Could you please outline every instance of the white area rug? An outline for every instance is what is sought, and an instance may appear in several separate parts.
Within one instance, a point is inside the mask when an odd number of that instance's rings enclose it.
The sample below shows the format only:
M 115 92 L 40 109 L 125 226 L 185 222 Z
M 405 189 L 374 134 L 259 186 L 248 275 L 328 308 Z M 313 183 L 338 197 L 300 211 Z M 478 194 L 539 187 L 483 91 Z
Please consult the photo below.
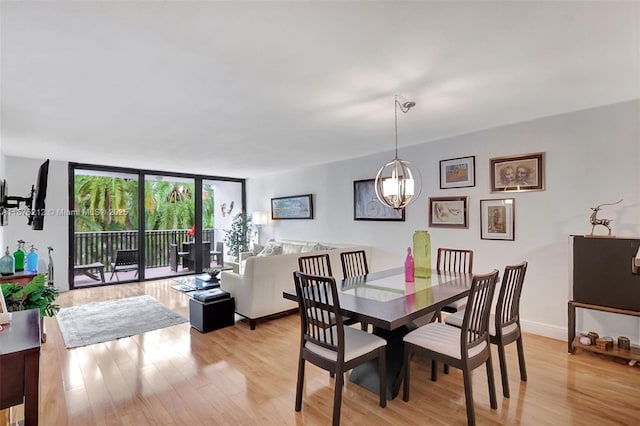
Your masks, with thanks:
M 67 348 L 72 348 L 105 342 L 187 322 L 187 319 L 165 307 L 154 298 L 148 295 L 139 296 L 103 302 L 94 302 L 84 305 L 61 309 L 56 317 Z

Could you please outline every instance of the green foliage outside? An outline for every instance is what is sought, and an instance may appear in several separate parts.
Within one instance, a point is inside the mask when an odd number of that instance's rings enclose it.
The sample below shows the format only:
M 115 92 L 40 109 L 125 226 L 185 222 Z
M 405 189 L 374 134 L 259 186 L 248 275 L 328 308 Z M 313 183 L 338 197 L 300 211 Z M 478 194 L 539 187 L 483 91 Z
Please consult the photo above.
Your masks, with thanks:
M 137 230 L 139 214 L 138 207 L 138 180 L 116 177 L 77 175 L 75 179 L 74 206 L 79 213 L 75 218 L 76 232 L 118 231 Z M 144 181 L 145 189 L 145 226 L 146 230 L 190 229 L 194 224 L 195 215 L 194 184 L 162 181 L 148 181 Z M 203 203 L 203 228 L 209 229 L 214 227 L 214 193 L 211 185 L 204 185 L 202 197 Z
M 47 276 L 45 273 L 36 275 L 28 285 L 24 286 L 12 283 L 4 283 L 0 285 L 9 311 L 16 311 L 34 309 L 39 309 L 41 318 L 47 316 L 51 317 L 55 316 L 60 309 L 59 305 L 53 304 L 59 293 L 58 289 L 52 286 L 46 286 Z

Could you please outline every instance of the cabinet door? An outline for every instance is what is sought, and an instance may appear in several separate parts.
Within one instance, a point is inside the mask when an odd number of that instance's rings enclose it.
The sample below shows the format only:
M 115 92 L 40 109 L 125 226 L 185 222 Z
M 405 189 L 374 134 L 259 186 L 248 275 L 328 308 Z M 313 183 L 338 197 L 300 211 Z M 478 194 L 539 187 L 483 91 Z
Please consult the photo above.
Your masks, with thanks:
M 632 273 L 632 263 L 640 245 L 640 239 L 604 238 L 592 238 L 577 236 L 573 237 L 573 301 L 605 306 L 622 309 L 640 311 L 640 275 Z

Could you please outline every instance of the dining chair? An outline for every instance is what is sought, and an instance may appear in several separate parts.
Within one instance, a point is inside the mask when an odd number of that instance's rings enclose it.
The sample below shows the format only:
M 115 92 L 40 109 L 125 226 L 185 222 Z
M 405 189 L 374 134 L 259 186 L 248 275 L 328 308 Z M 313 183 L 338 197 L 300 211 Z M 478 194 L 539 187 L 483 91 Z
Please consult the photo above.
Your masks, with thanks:
M 328 277 L 333 276 L 330 261 L 329 254 L 321 254 L 317 255 L 302 256 L 298 258 L 299 271 L 300 271 L 306 274 L 324 276 Z
M 489 326 L 490 342 L 496 345 L 498 349 L 499 359 L 503 392 L 505 399 L 510 397 L 505 351 L 505 346 L 516 341 L 521 381 L 527 381 L 527 377 L 519 315 L 520 298 L 528 263 L 524 261 L 516 265 L 506 265 L 496 306 L 495 313 L 490 315 Z M 446 317 L 445 323 L 461 328 L 464 315 L 464 310 Z
M 169 246 L 170 268 L 172 272 L 177 272 L 182 258 L 189 255 L 189 252 L 178 251 L 178 247 L 177 244 L 171 243 Z
M 450 272 L 471 273 L 473 272 L 473 250 L 442 248 L 438 248 L 437 255 L 436 268 L 437 272 L 441 272 L 446 271 Z M 442 310 L 449 313 L 454 313 L 464 308 L 467 302 L 467 298 L 464 298 L 443 307 Z M 440 314 L 437 318 L 441 319 Z
M 366 275 L 369 273 L 366 256 L 366 252 L 363 250 L 358 250 L 354 251 L 344 252 L 340 254 L 343 276 L 346 279 Z M 364 322 L 361 322 L 361 330 L 368 331 L 368 324 Z
M 410 362 L 414 353 L 420 353 L 432 360 L 431 377 L 432 382 L 437 380 L 437 362 L 441 362 L 462 370 L 465 392 L 468 425 L 475 425 L 475 419 L 471 377 L 471 371 L 485 363 L 486 368 L 491 409 L 497 409 L 497 404 L 489 338 L 489 317 L 492 300 L 498 275 L 498 270 L 494 270 L 488 274 L 473 276 L 467 307 L 465 311 L 461 329 L 445 323 L 435 322 L 430 323 L 408 333 L 404 338 L 404 377 L 403 400 L 408 403 L 410 392 Z
M 324 254 L 304 256 L 298 258 L 299 271 L 310 275 L 329 276 L 333 276 L 331 266 L 329 254 Z M 352 325 L 357 323 L 360 321 L 347 317 L 343 317 L 343 321 L 345 325 Z M 366 330 L 366 325 L 361 325 L 361 329 Z
M 355 251 L 343 252 L 340 255 L 342 267 L 343 275 L 344 279 L 348 278 L 365 275 L 369 273 L 367 261 L 366 254 L 364 250 L 359 250 Z
M 327 370 L 335 376 L 335 383 L 333 417 L 333 425 L 339 425 L 344 377 L 343 373 L 367 361 L 378 359 L 379 378 L 379 405 L 386 408 L 386 339 L 344 325 L 342 318 L 336 283 L 334 277 L 310 275 L 297 271 L 293 274 L 298 301 L 301 323 L 301 332 L 295 410 L 301 412 L 305 367 L 305 362 L 308 361 L 320 368 Z

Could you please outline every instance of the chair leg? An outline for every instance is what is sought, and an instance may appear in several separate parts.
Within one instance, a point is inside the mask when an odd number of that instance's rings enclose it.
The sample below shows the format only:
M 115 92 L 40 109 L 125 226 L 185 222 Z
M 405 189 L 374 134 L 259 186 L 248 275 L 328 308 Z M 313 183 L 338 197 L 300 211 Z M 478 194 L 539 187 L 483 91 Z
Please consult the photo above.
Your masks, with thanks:
M 474 426 L 475 424 L 474 402 L 473 401 L 472 388 L 471 373 L 467 367 L 462 369 L 463 377 L 465 392 L 465 397 L 467 412 L 467 418 L 469 426 Z
M 449 374 L 449 365 L 445 363 L 444 366 L 443 370 L 445 374 Z
M 386 383 L 387 379 L 386 366 L 386 347 L 384 346 L 379 350 L 378 363 L 378 368 L 380 379 L 379 383 L 380 391 L 380 406 L 385 409 L 386 406 L 386 400 L 387 396 Z
M 499 358 L 499 362 L 503 392 L 503 396 L 506 398 L 510 398 L 510 393 L 508 379 L 508 374 L 507 370 L 505 349 L 503 344 L 500 341 L 497 346 Z
M 340 422 L 341 401 L 343 384 L 344 380 L 344 372 L 339 369 L 336 374 L 335 386 L 334 397 L 333 420 L 333 426 L 339 426 Z
M 404 346 L 404 369 L 403 392 L 403 401 L 407 402 L 409 401 L 410 385 L 410 364 L 411 354 L 409 348 L 406 343 Z
M 487 373 L 490 401 L 490 405 L 492 409 L 497 409 L 497 400 L 496 396 L 494 376 L 491 357 L 490 356 L 486 363 L 486 367 Z
M 361 330 L 364 331 L 368 332 L 368 324 L 364 322 L 361 322 Z
M 523 381 L 527 381 L 526 365 L 525 362 L 523 344 L 522 340 L 522 336 L 521 336 L 516 340 L 517 345 L 517 349 L 519 361 L 521 380 Z
M 301 355 L 299 359 L 298 372 L 298 379 L 296 391 L 295 411 L 301 411 L 302 403 L 303 384 L 304 380 L 305 366 L 305 361 Z

